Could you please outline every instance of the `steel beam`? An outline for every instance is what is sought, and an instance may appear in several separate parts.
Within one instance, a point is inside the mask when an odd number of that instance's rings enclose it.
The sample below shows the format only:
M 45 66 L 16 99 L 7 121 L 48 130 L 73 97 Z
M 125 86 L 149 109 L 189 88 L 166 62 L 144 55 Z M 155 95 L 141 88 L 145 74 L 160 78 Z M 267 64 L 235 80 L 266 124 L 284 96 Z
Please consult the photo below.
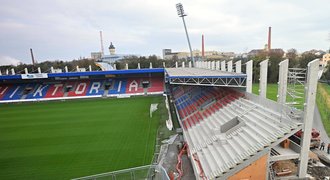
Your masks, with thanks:
M 169 76 L 169 83 L 172 84 L 191 85 L 206 85 L 215 86 L 234 87 L 246 87 L 246 77 L 226 77 L 202 78 L 204 77 L 198 78 L 170 78 Z

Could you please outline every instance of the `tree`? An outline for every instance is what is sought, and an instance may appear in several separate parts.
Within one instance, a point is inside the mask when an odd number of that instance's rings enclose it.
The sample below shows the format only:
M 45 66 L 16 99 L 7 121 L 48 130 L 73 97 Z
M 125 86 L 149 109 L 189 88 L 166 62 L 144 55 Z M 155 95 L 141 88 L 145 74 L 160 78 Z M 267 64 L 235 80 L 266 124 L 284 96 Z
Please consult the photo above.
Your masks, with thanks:
M 269 54 L 269 59 L 268 76 L 268 82 L 270 83 L 274 83 L 278 82 L 279 72 L 279 64 L 283 59 L 283 53 L 277 52 L 272 52 L 270 53 Z
M 288 50 L 287 49 L 286 58 L 290 59 L 289 60 L 289 67 L 297 67 L 299 65 L 298 58 L 298 51 L 296 49 L 292 48 Z
M 326 67 L 325 66 L 324 72 L 321 78 L 323 80 L 330 81 L 330 63 L 329 61 Z
M 299 59 L 299 67 L 302 68 L 307 68 L 307 64 L 311 61 L 318 58 L 317 54 L 316 56 L 315 53 L 310 52 L 306 51 L 308 52 L 304 52 Z

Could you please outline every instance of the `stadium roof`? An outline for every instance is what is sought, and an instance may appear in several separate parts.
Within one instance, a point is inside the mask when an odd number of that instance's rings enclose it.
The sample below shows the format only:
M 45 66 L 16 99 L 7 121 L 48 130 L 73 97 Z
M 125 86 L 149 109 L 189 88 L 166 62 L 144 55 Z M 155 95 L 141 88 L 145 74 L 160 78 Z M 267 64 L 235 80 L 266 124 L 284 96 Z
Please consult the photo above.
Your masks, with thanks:
M 245 87 L 246 80 L 247 76 L 246 74 L 230 72 L 215 70 L 199 68 L 166 68 L 165 70 L 166 76 L 170 83 L 170 84 L 193 85 L 205 85 L 235 87 Z
M 93 71 L 81 72 L 77 72 L 57 73 L 42 73 L 46 75 L 47 75 L 48 78 L 57 77 L 69 77 L 88 76 L 108 75 L 116 75 L 131 74 L 135 74 L 154 73 L 164 73 L 164 68 L 154 68 L 150 69 L 136 69 L 120 70 L 100 71 Z M 21 77 L 25 75 L 23 74 L 18 74 L 16 75 L 4 75 L 0 76 L 0 80 L 18 80 L 23 78 Z M 32 75 L 34 74 L 30 74 L 28 75 Z
M 168 75 L 169 78 L 212 78 L 218 77 L 222 78 L 227 77 L 246 77 L 246 74 L 230 72 L 224 71 L 207 69 L 197 68 L 166 68 L 165 71 Z

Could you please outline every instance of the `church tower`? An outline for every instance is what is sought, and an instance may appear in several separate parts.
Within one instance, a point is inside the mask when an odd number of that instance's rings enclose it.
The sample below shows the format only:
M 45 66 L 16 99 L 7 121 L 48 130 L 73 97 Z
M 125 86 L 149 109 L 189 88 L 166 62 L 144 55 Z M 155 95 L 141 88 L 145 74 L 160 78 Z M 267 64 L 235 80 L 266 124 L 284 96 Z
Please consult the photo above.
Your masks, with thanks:
M 112 41 L 109 47 L 110 55 L 115 55 L 115 48 L 113 44 L 112 45 Z

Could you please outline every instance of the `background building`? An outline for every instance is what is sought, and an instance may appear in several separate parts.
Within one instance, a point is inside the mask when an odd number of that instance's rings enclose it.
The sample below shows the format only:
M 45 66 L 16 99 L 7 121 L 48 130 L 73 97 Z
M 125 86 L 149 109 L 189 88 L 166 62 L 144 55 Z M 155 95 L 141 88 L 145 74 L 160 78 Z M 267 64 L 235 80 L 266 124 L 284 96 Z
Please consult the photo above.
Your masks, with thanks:
M 181 59 L 190 60 L 190 53 L 188 52 L 172 52 L 172 50 L 170 49 L 163 49 L 163 58 L 164 60 L 177 59 Z M 213 59 L 231 58 L 235 57 L 235 53 L 233 52 L 229 52 L 211 51 L 205 51 L 204 54 L 204 59 L 212 60 Z M 194 58 L 198 59 L 202 59 L 202 51 L 196 49 L 192 51 Z
M 327 66 L 328 62 L 329 60 L 330 62 L 330 53 L 326 53 L 325 55 L 324 53 L 322 60 L 320 61 L 320 65 L 324 67 Z

